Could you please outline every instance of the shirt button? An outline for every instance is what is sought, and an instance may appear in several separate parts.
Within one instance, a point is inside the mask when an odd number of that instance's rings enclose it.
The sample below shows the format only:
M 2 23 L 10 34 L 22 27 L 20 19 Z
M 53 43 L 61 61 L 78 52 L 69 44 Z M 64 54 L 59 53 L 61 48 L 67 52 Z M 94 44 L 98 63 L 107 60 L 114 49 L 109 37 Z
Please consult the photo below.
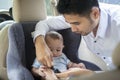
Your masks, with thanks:
M 103 59 L 106 59 L 106 57 L 103 57 Z
M 100 53 L 96 53 L 99 55 L 100 55 Z

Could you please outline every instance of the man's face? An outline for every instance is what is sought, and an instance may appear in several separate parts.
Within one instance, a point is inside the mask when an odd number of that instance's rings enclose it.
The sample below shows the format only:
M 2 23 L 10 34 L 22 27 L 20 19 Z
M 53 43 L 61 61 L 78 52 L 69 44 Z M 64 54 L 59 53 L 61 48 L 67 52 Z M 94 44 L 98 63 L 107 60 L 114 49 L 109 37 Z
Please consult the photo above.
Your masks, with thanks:
M 92 31 L 93 31 L 93 30 L 97 25 L 95 20 L 97 20 L 93 17 L 91 15 L 88 19 L 88 17 L 82 17 L 78 15 L 72 14 L 64 14 L 64 15 L 66 22 L 70 23 L 72 32 L 78 33 L 84 36 L 88 34 Z

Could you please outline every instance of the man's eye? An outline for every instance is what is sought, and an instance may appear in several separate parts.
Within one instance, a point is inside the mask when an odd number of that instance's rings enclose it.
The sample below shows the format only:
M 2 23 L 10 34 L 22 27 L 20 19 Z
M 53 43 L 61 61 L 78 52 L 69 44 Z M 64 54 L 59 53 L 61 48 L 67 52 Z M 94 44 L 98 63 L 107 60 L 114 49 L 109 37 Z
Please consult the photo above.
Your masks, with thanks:
M 74 25 L 79 25 L 81 23 L 75 22 Z
M 79 25 L 81 23 L 77 22 L 74 22 L 70 24 L 76 25 Z

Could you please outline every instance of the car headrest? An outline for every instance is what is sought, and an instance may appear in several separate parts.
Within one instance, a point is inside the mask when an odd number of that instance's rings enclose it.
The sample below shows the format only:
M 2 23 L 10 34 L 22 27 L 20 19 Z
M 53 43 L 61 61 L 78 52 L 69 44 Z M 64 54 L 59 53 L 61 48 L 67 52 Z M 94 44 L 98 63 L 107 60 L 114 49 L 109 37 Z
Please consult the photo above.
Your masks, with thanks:
M 117 66 L 115 67 L 119 67 L 120 69 L 120 42 L 115 49 L 112 55 L 112 57 L 113 63 Z
M 45 0 L 13 0 L 13 17 L 16 22 L 20 22 L 31 21 L 37 21 L 45 19 L 47 14 L 46 11 L 45 4 Z

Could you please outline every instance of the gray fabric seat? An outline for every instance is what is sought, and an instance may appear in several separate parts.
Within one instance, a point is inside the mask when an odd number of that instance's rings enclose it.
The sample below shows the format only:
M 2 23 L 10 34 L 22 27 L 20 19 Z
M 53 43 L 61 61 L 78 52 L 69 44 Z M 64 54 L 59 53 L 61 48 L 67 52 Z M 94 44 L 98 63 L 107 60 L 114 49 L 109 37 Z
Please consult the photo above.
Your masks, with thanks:
M 32 62 L 35 56 L 33 41 L 31 37 L 31 32 L 33 31 L 36 24 L 37 23 L 33 21 L 37 21 L 46 19 L 45 1 L 46 0 L 13 0 L 13 4 L 12 11 L 14 20 L 16 23 L 12 25 L 9 29 L 8 37 L 9 39 L 9 44 L 7 56 L 7 73 L 9 80 L 34 80 L 34 79 L 30 71 Z
M 8 78 L 11 80 L 34 80 L 34 79 L 31 73 L 30 74 L 30 69 L 32 62 L 31 60 L 33 60 L 35 56 L 34 48 L 32 38 L 29 36 L 31 35 L 30 31 L 31 33 L 34 29 L 34 27 L 36 23 L 28 23 L 29 25 L 27 26 L 26 26 L 27 22 L 26 24 L 24 24 L 16 23 L 12 25 L 9 29 L 8 37 L 9 39 L 9 46 L 7 56 L 7 70 Z M 27 32 L 27 33 L 24 33 L 24 32 L 22 25 L 24 25 L 27 27 L 24 28 L 27 28 L 27 31 L 24 31 Z M 24 45 L 29 43 L 32 43 L 30 44 L 29 45 L 29 46 L 26 46 Z M 27 50 L 28 48 L 29 47 L 29 50 Z M 27 42 L 24 41 L 28 40 L 27 41 Z M 27 34 L 25 35 L 23 34 Z M 28 51 L 30 52 L 27 52 Z

